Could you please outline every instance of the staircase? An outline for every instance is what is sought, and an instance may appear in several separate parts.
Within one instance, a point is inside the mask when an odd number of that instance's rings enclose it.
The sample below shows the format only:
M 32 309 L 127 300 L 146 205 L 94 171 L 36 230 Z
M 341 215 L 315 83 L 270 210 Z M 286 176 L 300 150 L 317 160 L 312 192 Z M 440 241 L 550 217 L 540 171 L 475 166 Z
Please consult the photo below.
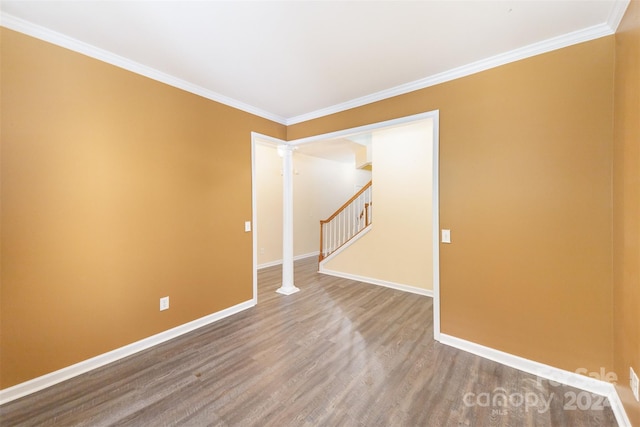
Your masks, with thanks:
M 320 262 L 336 251 L 359 234 L 372 223 L 372 181 L 370 181 L 350 199 L 328 218 L 320 221 L 320 251 L 319 260 Z

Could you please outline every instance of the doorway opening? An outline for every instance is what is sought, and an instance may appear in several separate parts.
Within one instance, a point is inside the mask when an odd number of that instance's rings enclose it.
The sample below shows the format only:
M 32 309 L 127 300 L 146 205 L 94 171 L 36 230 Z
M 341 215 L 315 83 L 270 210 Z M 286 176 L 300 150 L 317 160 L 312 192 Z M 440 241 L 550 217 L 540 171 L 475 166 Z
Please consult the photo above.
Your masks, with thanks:
M 437 341 L 440 335 L 439 272 L 439 200 L 438 185 L 439 111 L 429 112 L 291 141 L 285 141 L 255 133 L 252 136 L 253 221 L 254 225 L 253 244 L 254 302 L 257 303 L 257 272 L 259 268 L 280 263 L 280 258 L 267 264 L 261 256 L 268 250 L 265 242 L 276 228 L 273 219 L 265 225 L 260 209 L 266 199 L 273 205 L 282 206 L 282 193 L 277 191 L 271 197 L 261 193 L 264 189 L 264 182 L 258 179 L 257 162 L 259 168 L 264 168 L 263 159 L 258 157 L 280 145 L 293 146 L 297 157 L 327 155 L 340 156 L 340 148 L 350 143 L 366 141 L 372 143 L 373 154 L 369 168 L 375 184 L 377 175 L 379 184 L 378 190 L 374 189 L 379 201 L 380 216 L 378 224 L 374 221 L 373 228 L 378 234 L 372 233 L 366 238 L 375 244 L 384 246 L 386 238 L 390 235 L 389 220 L 385 226 L 384 218 L 394 216 L 394 212 L 401 212 L 402 207 L 394 203 L 394 197 L 410 197 L 414 187 L 425 184 L 429 186 L 428 190 L 419 194 L 426 199 L 412 215 L 424 223 L 424 227 L 428 227 L 430 241 L 408 243 L 406 248 L 393 248 L 393 243 L 386 242 L 395 253 L 390 253 L 374 263 L 378 266 L 394 264 L 393 258 L 404 251 L 408 258 L 414 257 L 413 263 L 428 265 L 428 279 L 424 279 L 425 269 L 420 270 L 420 279 L 411 278 L 389 279 L 382 270 L 376 273 L 358 272 L 354 273 L 344 269 L 344 265 L 325 265 L 323 273 L 338 275 L 433 297 L 434 337 Z M 295 193 L 296 221 L 303 222 L 311 216 L 313 195 Z M 398 141 L 405 140 L 412 131 L 424 132 L 421 141 L 428 145 L 429 155 L 422 157 L 406 150 L 416 149 L 417 145 L 402 147 Z M 395 192 L 387 187 L 393 184 L 393 175 L 401 175 L 405 178 L 412 177 L 414 173 L 417 180 L 412 182 L 402 181 L 407 188 Z M 293 167 L 294 183 L 313 179 L 312 174 L 303 166 Z M 314 228 L 303 231 L 296 231 L 296 236 L 303 240 L 302 234 L 307 233 L 317 243 L 319 236 L 319 221 L 313 217 Z M 294 256 L 299 258 L 316 255 L 298 242 Z M 412 233 L 409 223 L 399 233 L 409 237 Z M 281 169 L 275 170 L 272 165 L 271 172 L 282 183 Z M 361 257 L 364 250 L 350 248 L 353 257 Z M 399 162 L 407 162 L 401 169 L 405 174 L 393 173 L 394 167 L 397 172 Z M 364 184 L 357 182 L 352 184 L 349 191 Z M 419 216 L 428 210 L 428 218 Z M 322 188 L 322 182 L 317 182 L 315 187 Z M 282 215 L 276 221 L 282 222 Z M 402 286 L 408 282 L 412 286 Z M 379 154 L 376 159 L 376 146 Z M 428 179 L 424 178 L 426 172 Z

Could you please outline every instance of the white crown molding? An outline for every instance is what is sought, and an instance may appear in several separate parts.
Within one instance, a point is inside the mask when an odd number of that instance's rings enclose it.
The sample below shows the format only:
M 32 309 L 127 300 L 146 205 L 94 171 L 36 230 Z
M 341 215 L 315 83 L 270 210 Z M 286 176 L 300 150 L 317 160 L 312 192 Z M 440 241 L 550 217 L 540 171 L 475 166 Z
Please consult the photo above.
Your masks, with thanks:
M 630 0 L 616 0 L 613 5 L 607 20 L 607 24 L 613 33 L 615 33 L 630 3 Z
M 513 62 L 587 41 L 614 34 L 625 12 L 630 0 L 615 1 L 606 23 L 601 24 L 549 39 L 424 78 L 328 107 L 293 117 L 287 118 L 271 113 L 209 90 L 96 47 L 5 13 L 0 15 L 0 25 L 5 27 L 80 53 L 206 98 L 278 123 L 288 126 L 344 111 L 453 80 Z
M 573 45 L 613 34 L 614 30 L 607 24 L 601 24 L 549 39 L 481 60 L 434 75 L 358 98 L 339 104 L 287 119 L 285 123 L 287 126 L 307 121 L 361 106 L 443 83 L 513 62 L 531 57 Z M 616 17 L 620 12 L 616 8 Z
M 0 25 L 7 28 L 82 54 L 163 83 L 246 112 L 285 125 L 286 118 L 268 112 L 199 86 L 110 52 L 62 34 L 2 12 L 0 16 Z
M 534 375 L 540 378 L 567 385 L 607 397 L 619 426 L 624 427 L 632 427 L 618 394 L 613 384 L 605 381 L 557 368 L 478 344 L 445 334 L 441 334 L 439 342 L 496 362 Z
M 255 306 L 255 299 L 253 299 L 222 310 L 130 344 L 61 369 L 5 389 L 0 390 L 0 405 L 4 404 L 67 380 L 152 347 L 242 311 Z

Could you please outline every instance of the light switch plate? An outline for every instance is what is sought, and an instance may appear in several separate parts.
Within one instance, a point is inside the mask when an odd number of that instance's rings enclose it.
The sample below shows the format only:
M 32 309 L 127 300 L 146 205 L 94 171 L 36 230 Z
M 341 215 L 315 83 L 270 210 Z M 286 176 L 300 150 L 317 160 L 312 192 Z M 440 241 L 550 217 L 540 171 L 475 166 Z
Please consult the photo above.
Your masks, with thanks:
M 442 243 L 451 243 L 451 241 L 450 230 L 448 229 L 442 229 L 441 235 L 442 233 L 441 239 Z
M 245 232 L 250 232 L 251 230 L 251 221 L 245 221 L 245 228 L 244 226 Z

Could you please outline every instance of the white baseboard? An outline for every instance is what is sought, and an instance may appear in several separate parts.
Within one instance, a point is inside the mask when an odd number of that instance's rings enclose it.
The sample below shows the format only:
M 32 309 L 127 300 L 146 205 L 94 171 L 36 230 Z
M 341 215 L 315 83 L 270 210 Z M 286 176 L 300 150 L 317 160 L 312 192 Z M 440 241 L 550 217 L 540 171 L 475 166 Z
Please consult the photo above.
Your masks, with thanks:
M 257 267 L 258 270 L 282 264 L 283 260 L 279 258 L 279 260 L 269 262 L 261 264 L 260 263 Z M 294 261 L 296 261 L 312 257 L 318 257 L 319 255 L 319 251 L 314 252 L 300 255 L 294 256 Z
M 445 334 L 441 333 L 439 342 L 445 344 L 519 370 L 535 375 L 540 378 L 567 385 L 607 397 L 610 403 L 613 412 L 620 427 L 632 427 L 619 397 L 613 384 L 587 376 L 557 368 L 527 359 Z
M 416 287 L 387 281 L 383 280 L 336 271 L 327 269 L 321 264 L 319 270 L 320 273 L 353 280 L 385 287 L 420 295 L 431 297 L 433 297 L 433 291 Z
M 4 404 L 90 371 L 159 344 L 247 309 L 256 305 L 253 299 L 203 317 L 141 340 L 61 369 L 13 386 L 0 391 L 0 405 Z

